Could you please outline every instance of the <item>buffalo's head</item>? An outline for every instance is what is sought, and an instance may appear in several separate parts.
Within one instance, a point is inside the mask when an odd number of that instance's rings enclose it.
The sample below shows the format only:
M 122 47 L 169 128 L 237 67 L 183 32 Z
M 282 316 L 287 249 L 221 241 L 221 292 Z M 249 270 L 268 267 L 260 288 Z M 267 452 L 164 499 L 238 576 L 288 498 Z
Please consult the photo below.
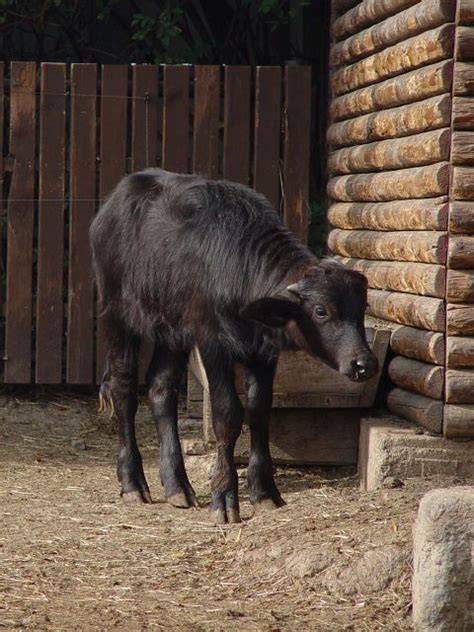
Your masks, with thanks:
M 329 365 L 354 381 L 363 381 L 373 376 L 378 370 L 377 360 L 367 344 L 364 323 L 364 315 L 367 302 L 367 281 L 364 275 L 346 268 L 338 263 L 330 260 L 326 260 L 320 264 L 306 271 L 303 277 L 278 294 L 253 301 L 241 311 L 241 316 L 274 328 L 285 328 L 288 335 L 296 346 L 320 358 Z

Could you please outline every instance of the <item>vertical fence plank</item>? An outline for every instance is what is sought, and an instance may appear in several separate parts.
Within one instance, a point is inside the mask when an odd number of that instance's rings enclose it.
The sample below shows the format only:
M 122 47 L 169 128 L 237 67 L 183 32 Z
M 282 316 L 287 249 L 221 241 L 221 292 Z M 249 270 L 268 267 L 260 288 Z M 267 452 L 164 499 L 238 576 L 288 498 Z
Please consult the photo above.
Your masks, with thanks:
M 277 211 L 279 210 L 280 198 L 280 181 L 279 167 L 280 145 L 281 97 L 281 67 L 269 67 L 257 67 L 256 74 L 255 121 L 254 158 L 254 174 L 253 185 L 256 190 L 264 194 Z
M 189 138 L 189 66 L 164 66 L 163 99 L 164 104 L 163 115 L 163 168 L 170 171 L 184 173 L 188 171 Z
M 102 202 L 126 173 L 127 119 L 127 101 L 128 67 L 124 65 L 102 65 L 101 90 L 100 138 L 100 174 L 99 189 Z M 105 353 L 102 321 L 97 313 L 96 348 L 96 380 L 100 384 L 104 366 Z
M 219 166 L 219 121 L 220 99 L 220 66 L 195 66 L 194 113 L 194 141 L 193 168 L 194 172 L 211 177 L 217 177 Z
M 157 149 L 158 87 L 158 66 L 152 65 L 133 65 L 132 131 L 132 172 L 149 167 L 154 167 L 157 163 Z
M 310 143 L 311 115 L 311 68 L 307 66 L 287 66 L 285 70 L 284 140 L 284 180 L 283 203 L 283 217 L 286 224 L 299 238 L 306 242 L 308 237 L 308 223 L 309 219 L 308 208 L 309 181 Z
M 244 184 L 249 184 L 249 147 L 250 125 L 250 66 L 226 66 L 225 71 L 224 116 L 224 137 L 223 174 L 226 179 Z
M 93 380 L 93 296 L 91 258 L 88 235 L 89 226 L 95 212 L 96 182 L 96 96 L 97 68 L 95 64 L 73 64 L 71 70 L 71 116 L 70 163 L 69 270 L 68 338 L 67 343 L 67 381 L 71 384 L 90 384 Z
M 4 201 L 4 179 L 3 150 L 4 126 L 4 62 L 0 62 L 0 149 L 0 199 L 2 200 L 0 210 L 0 295 L 0 307 L 2 315 L 4 314 L 4 290 L 3 285 L 5 276 L 4 257 L 5 259 L 4 242 L 4 228 L 3 223 Z
M 157 163 L 158 147 L 157 125 L 158 113 L 158 92 L 159 70 L 157 65 L 133 65 L 132 114 L 132 172 L 149 167 L 155 167 Z M 144 384 L 145 376 L 152 354 L 152 346 L 151 341 L 142 341 L 139 362 L 139 383 Z
M 9 383 L 29 383 L 31 379 L 32 282 L 35 180 L 35 97 L 36 67 L 35 63 L 13 62 L 11 67 L 10 123 L 10 153 L 15 159 L 10 191 L 8 209 L 8 248 L 7 271 L 6 332 L 5 346 L 6 350 L 5 381 Z
M 63 297 L 64 207 L 66 96 L 66 64 L 42 63 L 41 70 L 40 130 L 38 249 L 36 347 L 36 383 L 59 384 L 62 380 Z

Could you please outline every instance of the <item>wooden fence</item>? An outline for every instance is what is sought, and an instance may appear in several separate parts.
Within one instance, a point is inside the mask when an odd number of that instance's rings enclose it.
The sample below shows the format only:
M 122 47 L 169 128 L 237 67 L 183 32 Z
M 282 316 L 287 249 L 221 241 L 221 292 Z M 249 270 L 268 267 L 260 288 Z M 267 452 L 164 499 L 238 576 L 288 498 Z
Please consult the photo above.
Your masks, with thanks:
M 308 219 L 309 137 L 311 109 L 311 68 L 302 66 L 272 67 L 119 65 L 67 64 L 12 62 L 8 82 L 0 64 L 0 141 L 4 149 L 0 163 L 2 210 L 1 260 L 5 269 L 5 286 L 2 290 L 4 383 L 93 384 L 100 376 L 103 354 L 97 324 L 88 235 L 89 225 L 101 202 L 125 173 L 157 165 L 171 171 L 199 173 L 246 183 L 267 195 L 292 230 L 306 240 Z

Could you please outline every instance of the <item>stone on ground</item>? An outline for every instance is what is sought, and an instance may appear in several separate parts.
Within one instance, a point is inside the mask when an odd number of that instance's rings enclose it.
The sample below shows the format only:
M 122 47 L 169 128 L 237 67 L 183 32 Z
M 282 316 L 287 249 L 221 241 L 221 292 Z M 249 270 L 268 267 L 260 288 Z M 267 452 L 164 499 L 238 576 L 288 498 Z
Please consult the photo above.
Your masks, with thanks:
M 474 630 L 474 487 L 457 487 L 434 490 L 426 494 L 421 502 L 415 528 L 414 549 L 413 611 L 415 629 L 421 632 L 469 632 Z
M 399 487 L 404 479 L 431 476 L 454 476 L 474 480 L 474 441 L 459 442 L 424 433 L 419 427 L 404 421 L 394 416 L 385 415 L 378 417 L 368 417 L 361 420 L 359 448 L 359 473 L 361 488 L 368 491 L 391 486 L 389 481 L 397 480 Z

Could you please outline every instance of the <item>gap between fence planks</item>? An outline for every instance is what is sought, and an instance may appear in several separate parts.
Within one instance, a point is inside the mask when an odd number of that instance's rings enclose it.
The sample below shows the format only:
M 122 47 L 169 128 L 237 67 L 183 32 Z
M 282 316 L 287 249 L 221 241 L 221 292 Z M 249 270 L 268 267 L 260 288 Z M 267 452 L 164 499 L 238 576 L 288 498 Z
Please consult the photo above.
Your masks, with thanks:
M 101 84 L 100 137 L 100 168 L 99 183 L 100 199 L 104 200 L 126 173 L 127 132 L 127 105 L 128 69 L 127 65 L 103 65 L 102 70 Z M 103 323 L 97 310 L 96 349 L 96 380 L 99 384 L 103 375 L 105 355 Z
M 35 103 L 36 64 L 28 62 L 13 62 L 11 66 L 10 120 L 10 132 L 9 153 L 15 157 L 8 207 L 7 261 L 5 355 L 5 381 L 9 383 L 29 383 L 31 379 L 32 284 L 35 180 Z
M 66 65 L 57 63 L 43 63 L 41 67 L 40 134 L 39 163 L 38 267 L 37 272 L 36 328 L 36 353 L 35 382 L 42 384 L 58 384 L 62 382 L 63 302 L 64 218 L 65 170 L 66 116 Z M 52 202 L 47 199 L 56 199 L 61 201 Z

